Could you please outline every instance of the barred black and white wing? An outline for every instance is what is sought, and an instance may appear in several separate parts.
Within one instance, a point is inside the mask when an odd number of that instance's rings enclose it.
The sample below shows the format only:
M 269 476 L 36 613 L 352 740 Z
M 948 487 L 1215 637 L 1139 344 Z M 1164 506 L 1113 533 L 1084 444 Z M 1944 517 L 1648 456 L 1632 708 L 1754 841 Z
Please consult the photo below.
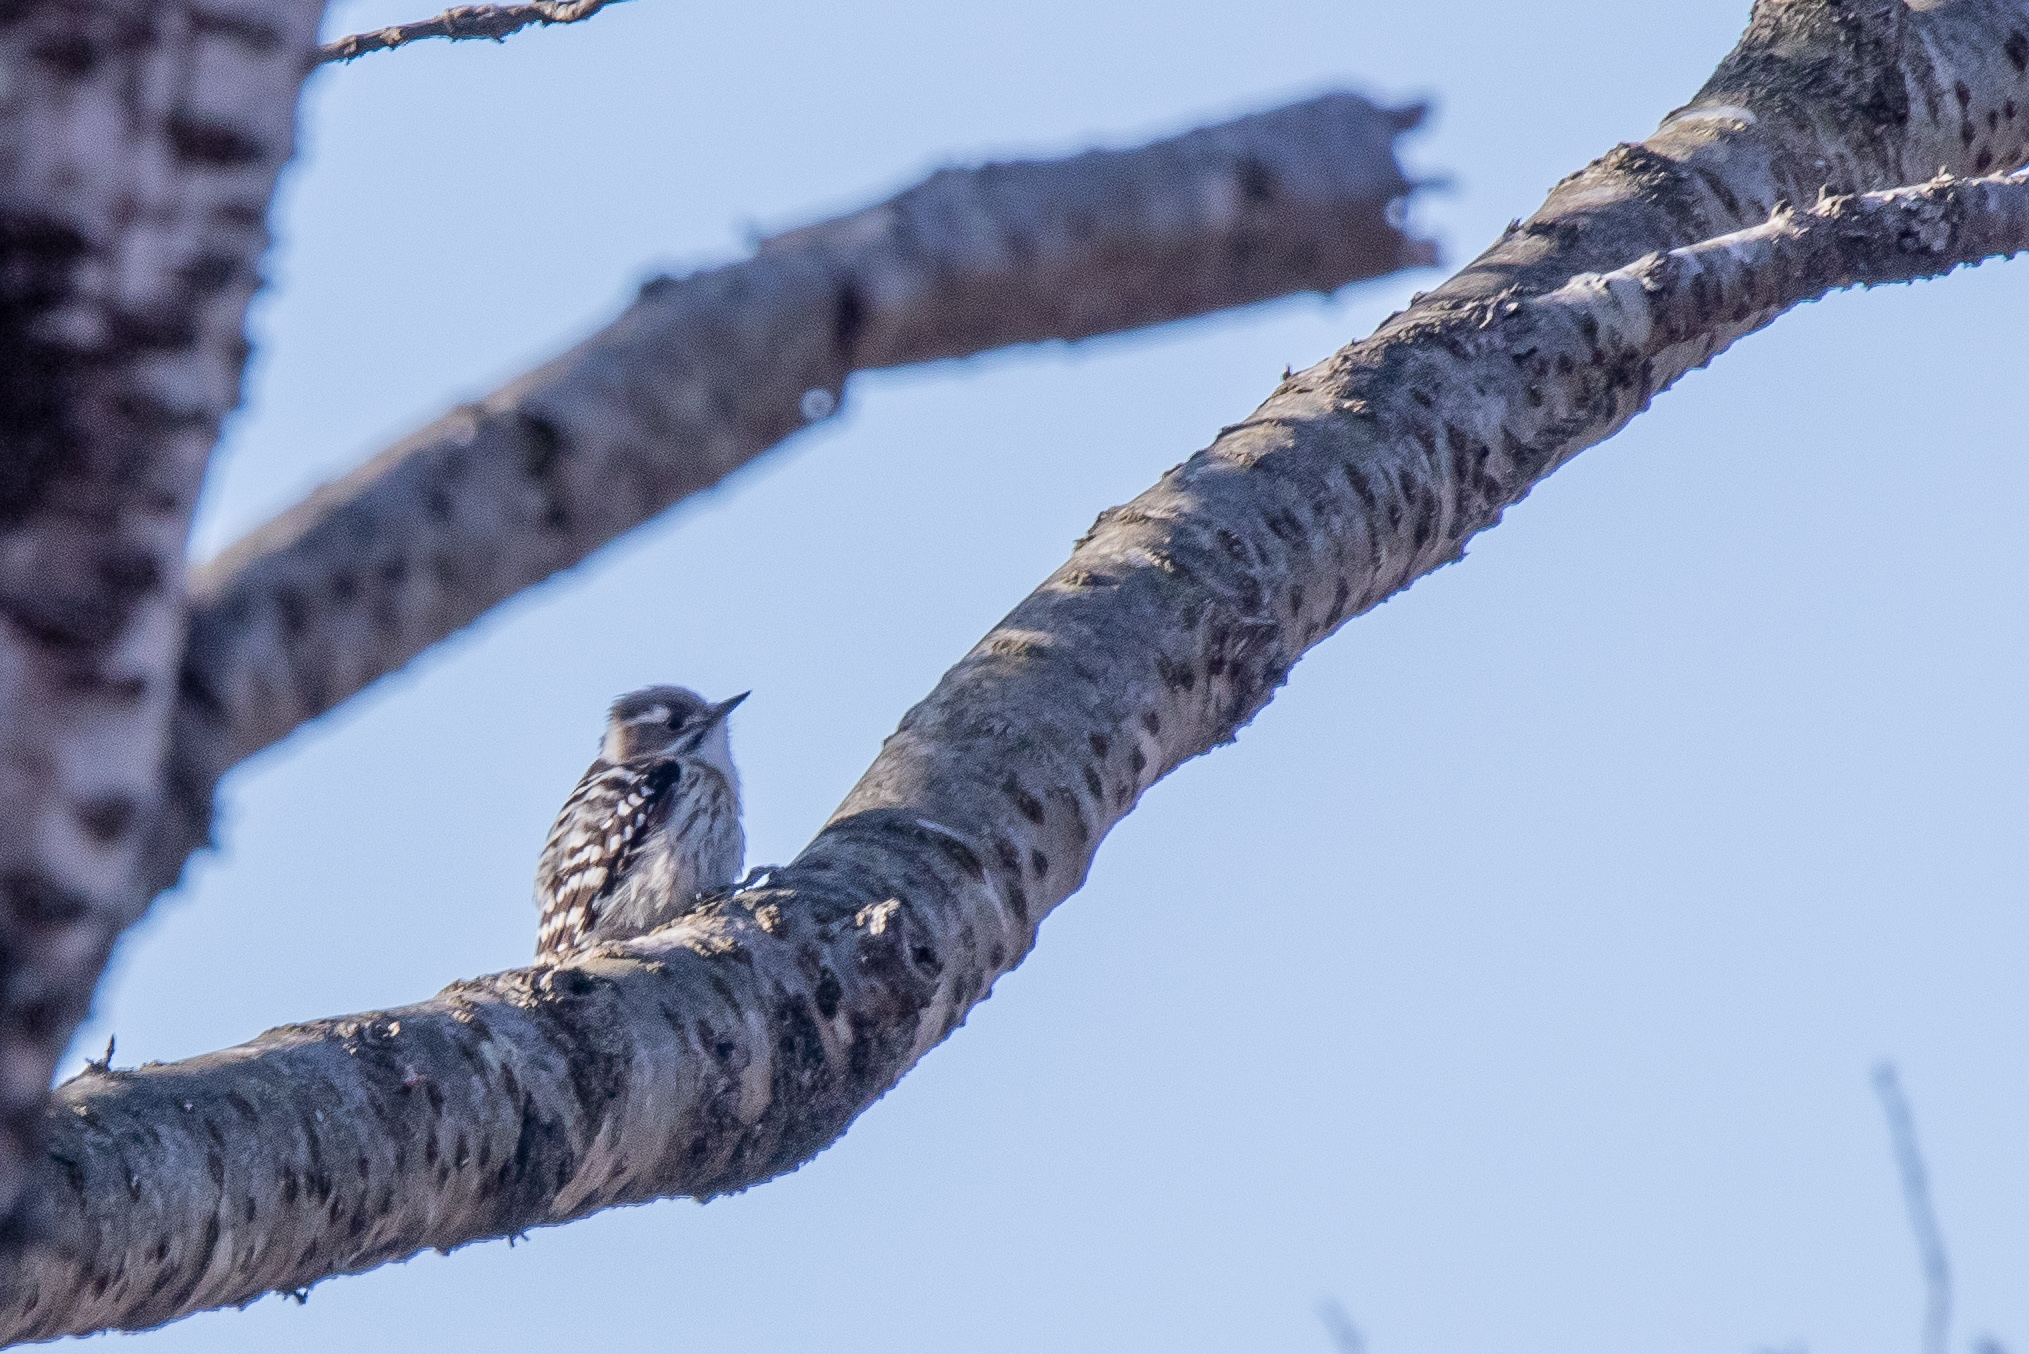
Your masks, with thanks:
M 539 911 L 537 958 L 557 958 L 584 942 L 597 929 L 602 909 L 648 842 L 663 828 L 681 773 L 681 763 L 672 757 L 619 762 L 595 761 L 565 803 L 545 843 L 536 872 L 535 893 Z

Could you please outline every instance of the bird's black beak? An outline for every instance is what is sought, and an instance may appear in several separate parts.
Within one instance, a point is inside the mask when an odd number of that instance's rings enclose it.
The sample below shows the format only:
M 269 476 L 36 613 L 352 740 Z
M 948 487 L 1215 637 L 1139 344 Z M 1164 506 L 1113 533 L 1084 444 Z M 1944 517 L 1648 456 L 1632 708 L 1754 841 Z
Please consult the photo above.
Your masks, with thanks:
M 712 717 L 706 727 L 713 726 L 721 722 L 752 693 L 748 691 L 734 696 L 711 707 L 712 711 Z

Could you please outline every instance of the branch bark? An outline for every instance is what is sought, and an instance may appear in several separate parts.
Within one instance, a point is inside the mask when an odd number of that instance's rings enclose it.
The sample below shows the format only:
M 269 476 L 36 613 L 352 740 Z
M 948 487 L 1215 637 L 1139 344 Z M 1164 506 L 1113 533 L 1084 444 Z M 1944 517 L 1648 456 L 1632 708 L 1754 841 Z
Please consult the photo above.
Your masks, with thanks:
M 221 418 L 239 400 L 245 307 L 257 284 L 269 195 L 291 150 L 297 90 L 322 7 L 316 0 L 94 0 L 93 4 L 32 0 L 0 8 L 0 403 L 0 1234 L 26 1225 L 20 1205 L 27 1164 L 40 1157 L 40 1118 L 55 1065 L 85 1009 L 113 939 L 148 901 L 135 872 L 159 805 L 158 785 L 183 636 L 183 556 L 192 507 Z
M 467 983 L 401 1011 L 284 1028 L 235 1050 L 140 1072 L 91 1072 L 64 1087 L 51 1121 L 61 1238 L 17 1269 L 7 1339 L 145 1325 L 406 1255 L 579 1216 L 610 1204 L 742 1188 L 807 1160 L 949 1032 L 1031 945 L 1043 915 L 1079 885 L 1105 832 L 1170 768 L 1235 736 L 1310 644 L 1444 562 L 1562 462 L 1615 431 L 1679 376 L 1795 302 L 1844 283 L 1921 276 L 2025 243 L 2020 182 L 1942 183 L 1777 215 L 1775 207 L 1951 171 L 1969 174 L 2029 157 L 2029 7 L 2020 0 L 1952 0 L 1920 10 L 1819 0 L 1763 0 L 1742 44 L 1697 99 L 1640 147 L 1621 147 L 1569 182 L 1460 277 L 1335 357 L 1286 380 L 1264 405 L 1128 506 L 1105 513 L 1065 566 L 1002 622 L 916 707 L 824 831 L 770 884 L 628 945 Z
M 1391 150 L 1422 110 L 1382 110 L 1351 94 L 1333 94 L 1127 151 L 941 172 L 886 203 L 765 241 L 751 260 L 676 280 L 655 280 L 614 324 L 546 366 L 447 416 L 253 533 L 197 572 L 171 765 L 176 807 L 152 847 L 150 885 L 166 888 L 210 830 L 212 788 L 225 770 L 388 674 L 487 611 L 729 474 L 837 405 L 848 372 L 954 357 L 1018 343 L 1083 338 L 1348 282 L 1434 261 L 1434 251 L 1388 221 L 1410 186 Z
M 391 49 L 425 39 L 470 40 L 480 39 L 501 41 L 529 26 L 577 23 L 589 19 L 608 6 L 625 0 L 533 0 L 529 3 L 500 5 L 488 4 L 455 6 L 432 18 L 348 36 L 317 48 L 314 65 L 351 61 L 370 52 Z

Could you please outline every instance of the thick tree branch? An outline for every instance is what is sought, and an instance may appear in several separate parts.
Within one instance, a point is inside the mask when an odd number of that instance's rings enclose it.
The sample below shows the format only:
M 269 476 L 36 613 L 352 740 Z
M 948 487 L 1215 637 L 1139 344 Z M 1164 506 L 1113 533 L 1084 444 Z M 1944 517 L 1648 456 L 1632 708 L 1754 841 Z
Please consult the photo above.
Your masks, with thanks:
M 1323 290 L 1434 259 L 1428 244 L 1404 236 L 1387 218 L 1411 187 L 1392 157 L 1393 140 L 1421 117 L 1338 93 L 1127 151 L 942 172 L 879 206 L 766 241 L 748 262 L 649 285 L 621 319 L 554 362 L 453 413 L 254 533 L 198 572 L 172 767 L 181 815 L 164 821 L 151 882 L 166 887 L 209 830 L 211 787 L 226 769 L 354 694 L 492 608 L 735 470 L 835 406 L 848 372 L 951 357 L 1041 339 L 1073 339 L 1191 316 L 1301 290 Z
M 807 1160 L 942 1038 L 1032 946 L 1042 917 L 1081 883 L 1098 843 L 1148 786 L 1182 761 L 1236 736 L 1308 646 L 1462 550 L 1560 463 L 1615 431 L 1679 376 L 1791 305 L 1838 285 L 1921 276 L 2026 244 L 2021 182 L 1939 183 L 1787 213 L 1728 238 L 1672 240 L 1772 184 L 1810 180 L 1806 163 L 1870 172 L 1886 165 L 2020 163 L 2029 146 L 2002 108 L 2029 104 L 2029 81 L 2002 43 L 2029 48 L 2029 7 L 1959 0 L 1924 11 L 1875 10 L 1862 26 L 1819 35 L 1778 21 L 1849 14 L 1827 3 L 1763 3 L 1735 61 L 1761 73 L 1724 91 L 1729 105 L 1676 115 L 1647 149 L 1624 148 L 1587 172 L 1604 191 L 1554 202 L 1521 237 L 1618 263 L 1557 271 L 1553 249 L 1521 261 L 1532 282 L 1466 298 L 1470 278 L 1281 386 L 1263 407 L 1126 507 L 1104 513 L 1067 564 L 1003 621 L 908 716 L 830 824 L 771 884 L 626 946 L 454 986 L 435 1000 L 398 1011 L 283 1028 L 238 1049 L 140 1072 L 88 1073 L 64 1087 L 51 1124 L 63 1232 L 21 1272 L 7 1338 L 146 1325 L 412 1253 L 568 1219 L 615 1203 L 740 1189 Z M 1884 62 L 1910 97 L 1900 106 L 1853 102 L 1826 64 L 1885 85 Z M 1695 165 L 1697 193 L 1657 166 L 1659 141 Z M 1960 136 L 1959 112 L 1992 109 L 1991 136 Z M 1640 165 L 1653 196 L 1611 189 Z M 1501 267 L 1503 244 L 1474 267 Z
M 19 1225 L 24 1163 L 40 1159 L 39 1121 L 54 1068 L 90 997 L 113 939 L 151 896 L 137 885 L 137 864 L 158 809 L 161 766 L 183 637 L 182 567 L 192 506 L 222 416 L 239 401 L 245 307 L 257 284 L 269 196 L 291 149 L 297 91 L 322 8 L 318 0 L 29 0 L 0 7 L 0 1233 Z
M 244 1047 L 168 1067 L 91 1071 L 64 1087 L 53 1146 L 77 1211 L 64 1251 L 42 1262 L 10 1338 L 147 1324 L 411 1254 L 678 1192 L 709 1198 L 793 1167 L 826 1143 L 950 1029 L 1030 947 L 1043 913 L 1078 885 L 1100 838 L 1165 771 L 1231 737 L 1260 708 L 1304 647 L 1437 564 L 1574 451 L 1613 432 L 1680 374 L 1795 303 L 1847 284 L 1908 280 L 2029 246 L 2029 182 L 1987 179 L 1835 200 L 1750 230 L 1438 321 L 1414 344 L 1382 341 L 1296 377 L 1261 412 L 1125 509 L 1105 514 L 1062 571 L 1011 615 L 918 707 L 825 832 L 769 885 L 635 943 L 571 962 L 464 983 L 414 1008 L 277 1030 Z M 1418 487 L 1424 441 L 1463 475 L 1443 498 Z M 1446 372 L 1498 376 L 1494 390 L 1435 380 Z M 1416 397 L 1441 388 L 1452 396 L 1434 411 Z
M 317 48 L 314 64 L 348 62 L 370 52 L 391 49 L 424 39 L 472 40 L 481 39 L 500 41 L 529 26 L 578 23 L 590 18 L 606 7 L 625 0 L 533 0 L 529 3 L 500 5 L 488 4 L 455 6 L 431 19 L 392 26 L 339 39 Z

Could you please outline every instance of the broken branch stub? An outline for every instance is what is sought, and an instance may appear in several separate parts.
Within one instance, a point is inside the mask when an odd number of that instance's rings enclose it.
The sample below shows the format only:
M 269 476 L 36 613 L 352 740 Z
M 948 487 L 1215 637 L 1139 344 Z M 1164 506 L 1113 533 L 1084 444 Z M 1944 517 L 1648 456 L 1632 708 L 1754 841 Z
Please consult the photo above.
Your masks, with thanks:
M 2029 45 L 2023 5 L 1966 0 L 1913 10 L 1765 0 L 1727 70 L 1751 74 L 1721 89 L 1728 102 L 1678 113 L 1648 145 L 1612 153 L 1439 293 L 1277 389 L 1264 405 L 1128 505 L 1104 514 L 1067 563 L 1004 620 L 911 713 L 823 832 L 771 884 L 628 944 L 463 984 L 413 1008 L 277 1030 L 245 1046 L 167 1067 L 81 1077 L 64 1088 L 50 1130 L 62 1169 L 58 1242 L 17 1268 L 8 1338 L 146 1325 L 400 1257 L 667 1194 L 710 1195 L 763 1180 L 819 1150 L 945 1035 L 1032 946 L 1041 918 L 1079 885 L 1104 834 L 1170 768 L 1235 736 L 1311 644 L 1462 550 L 1566 459 L 1617 430 L 1674 380 L 1787 307 L 1837 285 L 1926 275 L 2024 245 L 2020 183 L 1937 183 L 1777 215 L 1774 201 L 1816 177 L 1840 196 L 1889 186 L 1859 177 L 1912 162 L 1969 174 L 1978 162 L 2020 164 L 2029 141 L 2002 109 L 2029 104 L 2029 81 L 2005 44 Z M 1850 102 L 1850 92 L 1892 88 L 1907 99 Z
M 462 407 L 259 529 L 198 570 L 170 766 L 175 808 L 151 846 L 149 883 L 166 888 L 209 833 L 212 788 L 224 771 L 385 676 L 499 604 L 730 474 L 834 406 L 849 371 L 933 360 L 1002 346 L 1124 330 L 1306 290 L 1321 291 L 1433 259 L 1430 247 L 1390 224 L 1391 210 L 1412 187 L 1394 160 L 1393 143 L 1421 111 L 1381 109 L 1352 94 L 1332 94 L 1130 150 L 941 172 L 887 203 L 765 242 L 749 261 L 649 285 L 620 319 L 573 350 L 484 400 Z

